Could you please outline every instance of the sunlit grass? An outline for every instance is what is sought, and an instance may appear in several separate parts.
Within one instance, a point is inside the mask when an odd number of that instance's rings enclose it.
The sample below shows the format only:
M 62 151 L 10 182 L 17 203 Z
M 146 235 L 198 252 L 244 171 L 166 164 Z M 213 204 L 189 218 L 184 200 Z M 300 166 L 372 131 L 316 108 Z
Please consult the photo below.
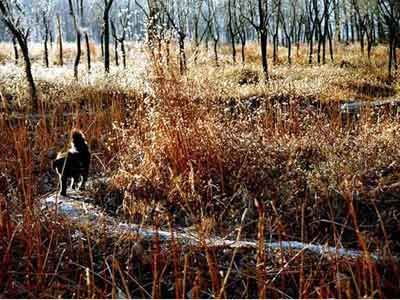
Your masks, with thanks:
M 216 66 L 211 49 L 200 51 L 197 63 L 188 50 L 188 71 L 181 77 L 175 55 L 171 55 L 169 66 L 164 59 L 153 61 L 145 49 L 136 44 L 129 45 L 128 69 L 113 66 L 109 75 L 104 75 L 99 48 L 94 51 L 93 70 L 88 74 L 83 56 L 77 82 L 74 78 L 71 64 L 74 54 L 73 44 L 66 44 L 66 65 L 42 67 L 40 45 L 33 47 L 33 72 L 40 91 L 41 111 L 38 116 L 23 114 L 29 103 L 22 68 L 13 65 L 10 45 L 0 45 L 0 57 L 7 57 L 0 67 L 1 116 L 0 121 L 0 208 L 0 255 L 3 262 L 0 294 L 18 297 L 105 297 L 118 296 L 203 297 L 257 297 L 265 282 L 267 297 L 390 297 L 398 295 L 399 267 L 397 184 L 400 180 L 399 118 L 395 108 L 380 112 L 366 111 L 355 117 L 340 114 L 338 102 L 351 99 L 368 100 L 398 96 L 399 85 L 385 79 L 385 47 L 379 46 L 374 50 L 372 61 L 360 57 L 358 46 L 339 47 L 335 63 L 307 65 L 307 48 L 293 49 L 293 65 L 286 64 L 286 49 L 280 48 L 278 65 L 271 64 L 270 82 L 265 82 L 261 71 L 257 44 L 248 45 L 246 65 L 232 64 L 229 47 L 225 45 L 220 49 L 220 61 Z M 85 132 L 92 150 L 92 178 L 107 177 L 105 183 L 93 184 L 87 194 L 103 206 L 113 196 L 121 197 L 122 207 L 114 212 L 121 220 L 171 230 L 183 229 L 196 231 L 203 238 L 215 235 L 235 239 L 240 226 L 241 239 L 259 239 L 259 249 L 241 249 L 236 253 L 226 249 L 186 246 L 175 241 L 160 243 L 157 239 L 146 241 L 135 235 L 123 236 L 107 235 L 98 223 L 91 227 L 80 226 L 41 212 L 39 200 L 42 195 L 57 188 L 55 174 L 51 172 L 51 154 L 66 146 L 70 128 L 79 127 Z M 262 248 L 264 239 L 278 241 L 295 240 L 359 249 L 366 255 L 358 259 L 320 258 L 305 252 L 283 251 L 269 252 Z M 221 291 L 233 254 L 235 259 L 227 285 Z M 384 258 L 380 261 L 373 261 L 367 253 L 376 253 Z

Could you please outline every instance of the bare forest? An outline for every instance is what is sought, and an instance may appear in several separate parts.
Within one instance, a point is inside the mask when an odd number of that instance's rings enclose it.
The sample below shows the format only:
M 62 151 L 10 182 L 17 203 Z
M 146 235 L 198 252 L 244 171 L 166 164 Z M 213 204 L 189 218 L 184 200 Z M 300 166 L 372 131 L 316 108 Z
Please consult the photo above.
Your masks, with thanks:
M 400 0 L 4 0 L 0 0 L 0 298 L 400 298 Z

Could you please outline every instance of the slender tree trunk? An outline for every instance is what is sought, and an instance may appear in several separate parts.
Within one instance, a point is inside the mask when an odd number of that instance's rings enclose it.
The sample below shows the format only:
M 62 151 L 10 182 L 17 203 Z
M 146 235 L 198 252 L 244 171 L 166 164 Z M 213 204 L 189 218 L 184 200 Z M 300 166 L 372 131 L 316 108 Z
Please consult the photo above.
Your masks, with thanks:
M 46 68 L 49 68 L 49 62 L 48 45 L 48 36 L 46 33 L 44 41 L 44 61 Z
M 323 38 L 321 30 L 322 31 L 320 24 L 318 26 L 318 44 L 317 61 L 319 65 L 321 62 L 321 53 Z
M 25 74 L 28 82 L 31 99 L 31 104 L 32 112 L 34 113 L 38 111 L 38 98 L 35 84 L 32 73 L 30 57 L 29 56 L 29 51 L 27 39 L 29 34 L 29 30 L 25 33 L 18 29 L 18 25 L 16 25 L 8 19 L 4 18 L 3 20 L 5 24 L 11 32 L 16 39 L 19 45 L 24 59 L 25 65 Z M 7 15 L 6 9 L 3 3 L 0 1 L 0 11 L 3 15 Z
M 30 60 L 28 46 L 26 38 L 19 36 L 17 39 L 24 59 L 25 67 L 25 72 L 29 87 L 30 97 L 31 95 L 32 108 L 32 112 L 35 113 L 38 111 L 38 99 L 36 87 L 33 77 L 32 73 L 31 62 Z
M 232 57 L 233 63 L 236 63 L 236 54 L 235 39 L 233 35 L 233 30 L 230 35 L 231 35 L 231 41 L 232 53 Z
M 104 57 L 104 30 L 102 30 L 100 37 L 101 51 L 101 55 L 103 59 Z
M 393 57 L 393 38 L 391 33 L 390 32 L 389 43 L 389 56 L 388 71 L 388 75 L 391 80 L 392 77 L 392 73 Z
M 14 52 L 15 62 L 16 65 L 18 65 L 19 58 L 19 54 L 17 44 L 16 38 L 14 37 L 13 36 L 12 40 Z
M 246 40 L 244 39 L 245 40 L 241 40 L 241 53 L 242 63 L 244 66 L 245 62 L 245 52 Z
M 28 48 L 26 45 L 22 50 L 23 55 L 25 63 L 25 71 L 27 78 L 30 90 L 30 92 L 32 103 L 32 111 L 37 113 L 38 109 L 38 101 L 37 92 L 32 73 L 31 64 L 29 56 Z
M 277 63 L 277 59 L 278 45 L 278 36 L 276 32 L 273 37 L 273 64 L 276 64 Z
M 183 33 L 178 33 L 179 41 L 178 40 L 179 46 L 179 53 L 180 69 L 180 73 L 183 75 L 185 73 L 186 69 L 186 61 L 184 38 L 185 40 L 185 34 Z
M 217 67 L 218 65 L 218 39 L 215 39 L 214 37 L 214 51 L 215 63 Z
M 74 6 L 73 8 L 72 0 L 69 0 L 70 14 L 74 24 L 74 26 L 76 33 L 76 41 L 77 51 L 74 63 L 74 76 L 77 81 L 78 79 L 78 69 L 80 61 L 81 53 L 81 33 L 80 29 L 78 25 L 77 17 L 74 11 Z M 78 6 L 77 9 L 78 11 Z
M 53 48 L 53 44 L 54 40 L 53 38 L 53 34 L 52 30 L 49 30 L 49 35 L 50 43 L 50 47 Z
M 79 29 L 78 29 L 76 33 L 76 34 L 77 51 L 74 63 L 74 76 L 77 81 L 78 79 L 78 71 L 81 55 L 81 33 Z
M 355 16 L 351 15 L 350 22 L 351 39 L 351 43 L 353 43 L 353 45 L 355 41 L 355 37 L 354 22 L 354 17 Z
M 124 39 L 121 39 L 120 41 L 122 57 L 122 61 L 124 69 L 126 69 L 126 55 L 125 44 Z M 167 58 L 168 56 L 168 45 L 167 47 Z M 168 62 L 167 63 L 168 65 Z
M 232 20 L 233 19 L 231 5 L 232 5 L 231 0 L 228 0 L 228 7 L 229 21 L 228 25 L 231 42 L 232 52 L 232 57 L 233 63 L 236 63 L 236 54 L 235 39 L 235 35 L 233 27 Z
M 322 48 L 322 63 L 325 64 L 326 64 L 326 39 L 328 32 L 328 27 L 326 18 L 325 17 L 324 32 L 322 38 L 322 43 L 323 41 Z
M 103 18 L 104 26 L 104 58 L 105 72 L 108 73 L 110 72 L 110 40 L 109 11 L 108 9 L 105 9 Z
M 395 34 L 393 44 L 393 58 L 394 68 L 397 72 L 398 68 L 397 53 L 397 48 L 398 40 Z
M 296 50 L 297 48 L 296 52 L 298 56 L 299 54 L 300 48 L 300 44 L 302 29 L 302 27 L 301 22 L 298 26 L 298 28 L 296 40 Z
M 364 33 L 363 31 L 360 31 L 360 42 L 361 52 L 363 56 L 365 52 L 364 48 L 365 49 Z
M 262 64 L 264 76 L 266 80 L 269 80 L 268 66 L 267 53 L 267 42 L 268 36 L 266 32 L 266 30 L 262 30 L 260 33 L 261 54 L 262 58 Z
M 328 26 L 328 33 L 329 50 L 331 62 L 334 62 L 334 51 L 332 37 L 333 33 L 332 35 L 332 31 Z
M 57 22 L 58 38 L 59 56 L 59 63 L 62 67 L 64 63 L 63 60 L 63 40 L 61 26 L 61 20 L 60 15 L 57 15 Z
M 166 62 L 169 67 L 170 61 L 170 47 L 171 41 L 169 36 L 166 41 Z M 195 58 L 197 62 L 197 54 L 195 57 Z M 196 51 L 198 50 L 197 48 Z
M 119 58 L 118 47 L 118 43 L 117 39 L 114 38 L 114 48 L 115 58 L 115 62 L 116 66 L 119 66 Z
M 313 47 L 314 49 L 313 41 L 314 33 L 313 31 L 315 30 L 313 26 L 313 30 L 311 31 L 309 37 L 310 35 L 309 46 L 309 64 L 311 65 L 313 62 Z
M 86 45 L 87 63 L 88 71 L 90 74 L 91 68 L 91 55 L 90 48 L 89 37 L 87 32 L 85 32 L 85 41 Z
M 48 42 L 49 30 L 47 21 L 45 16 L 43 14 L 43 23 L 45 31 L 44 36 L 44 61 L 46 68 L 49 68 L 49 61 L 48 46 Z

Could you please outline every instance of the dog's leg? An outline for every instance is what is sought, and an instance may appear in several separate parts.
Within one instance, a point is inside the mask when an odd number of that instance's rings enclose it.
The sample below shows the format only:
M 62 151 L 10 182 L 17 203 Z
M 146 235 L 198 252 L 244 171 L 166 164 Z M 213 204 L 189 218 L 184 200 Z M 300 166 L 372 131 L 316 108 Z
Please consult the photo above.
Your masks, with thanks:
M 76 190 L 78 187 L 78 183 L 81 177 L 81 175 L 79 174 L 75 174 L 73 177 L 73 182 L 72 189 Z
M 82 173 L 83 180 L 82 181 L 80 188 L 80 190 L 85 190 L 85 187 L 88 177 L 89 170 L 87 169 L 88 170 L 84 170 Z
M 67 182 L 68 177 L 64 175 L 60 175 L 60 191 L 61 189 L 60 195 L 65 196 L 67 196 L 66 192 L 67 188 Z

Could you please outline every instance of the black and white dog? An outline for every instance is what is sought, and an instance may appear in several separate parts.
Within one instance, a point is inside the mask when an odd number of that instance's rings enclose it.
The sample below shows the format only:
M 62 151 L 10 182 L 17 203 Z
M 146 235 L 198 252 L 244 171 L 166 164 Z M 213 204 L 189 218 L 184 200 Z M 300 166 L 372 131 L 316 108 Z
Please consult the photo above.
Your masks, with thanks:
M 82 179 L 80 187 L 82 191 L 85 187 L 86 182 L 88 178 L 90 161 L 90 151 L 83 133 L 79 130 L 73 130 L 71 136 L 71 145 L 70 149 L 66 152 L 58 153 L 57 158 L 53 162 L 53 167 L 57 172 L 59 176 L 60 180 L 60 195 L 66 196 L 68 178 L 73 178 L 73 189 L 77 188 L 78 181 Z

